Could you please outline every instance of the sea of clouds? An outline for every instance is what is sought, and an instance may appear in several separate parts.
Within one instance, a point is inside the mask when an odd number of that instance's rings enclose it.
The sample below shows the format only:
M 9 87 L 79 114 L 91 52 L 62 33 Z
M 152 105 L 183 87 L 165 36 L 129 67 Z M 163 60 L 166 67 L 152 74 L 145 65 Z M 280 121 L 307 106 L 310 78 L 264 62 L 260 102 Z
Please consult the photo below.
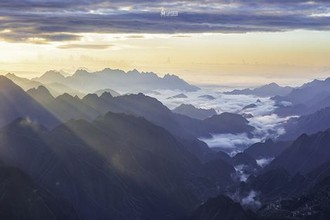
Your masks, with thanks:
M 275 102 L 269 97 L 259 97 L 251 95 L 235 95 L 225 94 L 223 88 L 213 88 L 207 87 L 195 92 L 187 92 L 168 90 L 161 90 L 154 92 L 147 93 L 145 94 L 156 98 L 170 109 L 173 109 L 182 104 L 191 104 L 198 108 L 209 109 L 214 108 L 219 115 L 224 112 L 228 112 L 242 114 L 250 114 L 254 116 L 248 119 L 251 126 L 255 127 L 255 131 L 253 132 L 253 136 L 249 136 L 245 133 L 237 134 L 212 134 L 212 138 L 201 138 L 201 140 L 208 144 L 209 147 L 221 150 L 232 155 L 242 151 L 252 144 L 264 141 L 270 138 L 275 139 L 286 132 L 283 127 L 283 123 L 289 119 L 288 117 L 280 117 L 274 113 L 275 107 L 276 109 Z M 168 98 L 182 93 L 189 98 Z M 206 98 L 200 97 L 204 95 L 212 95 L 215 99 L 211 100 Z M 255 108 L 242 109 L 249 104 L 256 104 Z

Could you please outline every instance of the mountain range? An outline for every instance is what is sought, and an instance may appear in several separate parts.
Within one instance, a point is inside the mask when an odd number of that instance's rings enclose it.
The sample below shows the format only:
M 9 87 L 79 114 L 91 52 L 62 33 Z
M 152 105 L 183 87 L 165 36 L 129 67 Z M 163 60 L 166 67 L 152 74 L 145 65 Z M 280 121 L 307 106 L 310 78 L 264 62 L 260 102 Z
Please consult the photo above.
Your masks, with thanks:
M 198 138 L 209 137 L 213 134 L 246 134 L 251 137 L 255 130 L 247 119 L 241 115 L 227 112 L 216 114 L 215 110 L 198 109 L 191 105 L 182 105 L 172 111 L 156 99 L 140 93 L 121 95 L 112 90 L 106 89 L 80 96 L 64 93 L 55 96 L 47 86 L 53 78 L 48 73 L 41 84 L 12 77 L 28 86 L 31 82 L 33 87 L 26 91 L 5 76 L 0 76 L 0 194 L 0 217 L 4 219 L 179 219 L 289 219 L 293 216 L 297 219 L 327 219 L 329 201 L 328 196 L 330 169 L 330 132 L 328 124 L 330 112 L 328 108 L 319 109 L 314 113 L 290 119 L 285 126 L 286 132 L 279 140 L 268 140 L 252 145 L 244 151 L 232 157 L 221 151 L 214 151 Z M 268 165 L 260 165 L 257 161 L 270 158 Z M 96 73 L 78 73 L 84 76 Z M 68 78 L 58 76 L 58 80 Z
M 253 95 L 261 97 L 265 97 L 282 96 L 288 95 L 291 91 L 292 93 L 293 88 L 288 86 L 282 87 L 275 83 L 271 83 L 269 84 L 252 89 L 248 88 L 249 89 L 244 89 L 240 90 L 236 89 L 232 91 L 226 92 L 225 93 L 225 94 L 240 95 Z
M 330 106 L 330 78 L 323 80 L 314 80 L 310 82 L 306 83 L 299 87 L 293 89 L 290 93 L 286 95 L 282 95 L 273 97 L 273 98 L 277 103 L 278 107 L 275 112 L 280 115 L 304 115 L 313 113 L 323 108 Z
M 168 74 L 163 77 L 160 77 L 154 73 L 150 72 L 140 72 L 136 70 L 125 72 L 121 70 L 107 68 L 101 71 L 91 72 L 81 69 L 76 71 L 72 76 L 63 76 L 59 71 L 48 71 L 40 77 L 34 78 L 31 80 L 46 84 L 58 83 L 87 94 L 93 92 L 103 89 L 112 89 L 121 92 L 139 92 L 147 90 L 167 89 L 169 90 L 196 91 L 200 88 L 189 84 L 177 76 Z
M 187 151 L 185 146 L 164 129 L 154 125 L 144 119 L 123 114 L 108 113 L 90 123 L 84 120 L 71 120 L 51 130 L 21 117 L 0 130 L 0 144 L 2 148 L 0 159 L 5 165 L 17 167 L 33 179 L 41 189 L 45 189 L 57 199 L 64 200 L 63 205 L 68 204 L 81 219 L 134 219 L 138 217 L 145 219 L 175 219 L 186 214 L 204 198 L 224 187 L 232 182 L 230 175 L 235 170 L 230 165 L 218 160 L 211 163 L 201 164 L 197 158 Z M 51 202 L 50 198 L 45 203 Z M 66 212 L 68 216 L 71 212 Z

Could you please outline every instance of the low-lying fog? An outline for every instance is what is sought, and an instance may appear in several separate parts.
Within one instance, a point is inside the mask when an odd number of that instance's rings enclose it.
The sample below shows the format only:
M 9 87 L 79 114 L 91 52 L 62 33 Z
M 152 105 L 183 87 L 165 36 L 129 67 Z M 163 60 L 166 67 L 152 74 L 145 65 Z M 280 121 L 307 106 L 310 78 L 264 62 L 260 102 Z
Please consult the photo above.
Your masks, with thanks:
M 234 134 L 213 134 L 213 138 L 201 138 L 201 140 L 208 144 L 212 148 L 216 148 L 226 152 L 232 155 L 242 151 L 247 147 L 254 143 L 263 141 L 269 138 L 275 139 L 281 134 L 286 133 L 282 125 L 289 118 L 282 118 L 273 113 L 276 107 L 275 102 L 268 97 L 259 97 L 251 95 L 234 95 L 224 94 L 223 90 L 215 88 L 203 88 L 196 92 L 188 92 L 165 90 L 146 92 L 147 95 L 157 98 L 159 100 L 169 108 L 172 109 L 182 104 L 191 104 L 198 108 L 209 109 L 214 108 L 218 114 L 225 112 L 236 113 L 244 115 L 251 115 L 254 117 L 248 118 L 250 125 L 256 128 L 252 136 L 248 136 L 246 133 Z M 173 98 L 173 96 L 183 93 L 188 98 Z M 243 109 L 246 105 L 255 104 L 256 106 L 252 108 Z M 204 96 L 208 94 L 208 98 Z

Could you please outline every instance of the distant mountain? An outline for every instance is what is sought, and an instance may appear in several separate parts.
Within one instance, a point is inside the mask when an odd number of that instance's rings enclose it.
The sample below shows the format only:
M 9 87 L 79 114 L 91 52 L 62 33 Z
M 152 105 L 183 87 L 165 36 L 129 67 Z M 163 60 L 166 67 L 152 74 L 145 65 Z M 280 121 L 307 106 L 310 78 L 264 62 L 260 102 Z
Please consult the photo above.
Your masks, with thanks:
M 59 71 L 51 70 L 46 72 L 40 77 L 35 78 L 31 79 L 37 81 L 44 83 L 45 84 L 55 83 L 59 83 L 64 84 L 66 79 L 65 78 Z
M 6 77 L 11 80 L 16 84 L 26 91 L 31 89 L 36 88 L 40 86 L 45 86 L 50 92 L 55 97 L 63 94 L 64 93 L 68 93 L 74 96 L 77 95 L 80 97 L 82 97 L 86 95 L 86 94 L 83 93 L 73 89 L 60 83 L 49 83 L 43 84 L 39 82 L 25 78 L 19 77 L 14 74 L 9 73 L 5 75 L 7 76 Z
M 208 200 L 203 204 L 196 209 L 187 220 L 251 220 L 255 219 L 255 216 L 250 212 L 245 211 L 239 203 L 235 202 L 228 197 L 222 195 L 215 198 L 211 198 Z
M 171 90 L 194 91 L 198 90 L 200 88 L 189 84 L 177 76 L 168 74 L 163 77 L 158 77 L 155 73 L 149 72 L 140 72 L 136 70 L 125 72 L 121 70 L 107 68 L 103 70 L 91 73 L 85 70 L 78 70 L 71 76 L 64 77 L 60 72 L 53 71 L 49 71 L 40 77 L 32 79 L 44 84 L 55 83 L 60 83 L 76 90 L 86 93 L 90 93 L 102 89 L 111 89 L 122 92 L 138 92 L 148 90 L 167 89 Z
M 300 87 L 293 89 L 290 93 L 286 95 L 278 96 L 272 97 L 277 103 L 279 107 L 275 112 L 282 115 L 300 115 L 309 114 L 314 112 L 322 108 L 329 107 L 330 105 L 330 78 L 323 80 L 314 80 L 311 82 L 305 84 Z M 286 105 L 285 103 L 291 103 L 290 105 Z
M 202 95 L 198 97 L 201 98 L 208 100 L 215 100 L 216 98 L 214 96 L 210 95 Z
M 293 88 L 288 86 L 284 87 L 282 87 L 275 83 L 271 83 L 254 89 L 250 89 L 236 90 L 238 89 L 229 92 L 225 92 L 225 94 L 242 95 L 253 95 L 263 97 L 272 97 L 277 95 L 282 96 L 284 96 L 290 93 L 293 89 Z
M 252 109 L 257 107 L 257 105 L 253 103 L 248 105 L 247 105 L 242 108 L 242 110 L 251 109 L 252 107 Z
M 188 98 L 185 94 L 181 93 L 167 98 L 168 99 L 184 99 Z
M 330 78 L 328 78 L 324 80 L 313 80 L 312 82 L 306 83 L 300 87 L 293 89 L 290 93 L 286 95 L 281 95 L 284 97 L 277 97 L 277 99 L 291 102 L 294 104 L 309 104 L 305 102 L 311 101 L 309 102 L 315 102 L 315 99 L 319 100 L 320 98 L 324 98 L 330 95 Z
M 293 174 L 299 172 L 304 174 L 310 171 L 325 162 L 329 160 L 330 156 L 330 129 L 325 131 L 316 133 L 317 134 L 308 135 L 304 134 L 294 141 L 292 145 L 285 150 L 277 157 L 271 162 L 267 169 L 274 169 L 280 167 L 285 169 Z
M 172 110 L 172 112 L 179 114 L 185 115 L 190 117 L 202 120 L 217 114 L 215 110 L 213 109 L 205 109 L 197 108 L 190 104 L 181 104 L 181 105 Z
M 292 144 L 292 141 L 278 141 L 274 142 L 273 140 L 269 139 L 262 143 L 256 143 L 252 145 L 243 152 L 249 155 L 255 159 L 269 158 L 273 158 L 279 155 L 280 154 L 287 148 Z

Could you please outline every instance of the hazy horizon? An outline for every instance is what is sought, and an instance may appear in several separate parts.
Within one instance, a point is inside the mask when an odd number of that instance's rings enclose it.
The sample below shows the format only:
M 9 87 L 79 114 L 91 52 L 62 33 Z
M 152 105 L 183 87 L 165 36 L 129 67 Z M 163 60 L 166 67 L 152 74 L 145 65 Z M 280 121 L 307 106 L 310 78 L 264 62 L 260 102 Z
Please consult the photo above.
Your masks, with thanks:
M 7 53 L 0 53 L 0 73 L 10 72 L 29 78 L 39 76 L 47 70 L 56 69 L 71 73 L 82 67 L 94 71 L 110 67 L 127 71 L 133 69 L 146 72 L 152 71 L 161 75 L 168 73 L 175 74 L 194 84 L 213 84 L 250 86 L 276 82 L 282 85 L 300 85 L 315 78 L 326 78 L 330 73 L 330 39 L 329 22 L 330 16 L 329 3 L 322 1 L 278 1 L 272 2 L 262 1 L 257 4 L 249 1 L 202 1 L 198 2 L 172 1 L 166 3 L 159 1 L 150 3 L 130 1 L 85 1 L 81 2 L 56 0 L 51 2 L 33 1 L 26 1 L 32 4 L 25 4 L 19 1 L 1 1 L 0 48 Z

